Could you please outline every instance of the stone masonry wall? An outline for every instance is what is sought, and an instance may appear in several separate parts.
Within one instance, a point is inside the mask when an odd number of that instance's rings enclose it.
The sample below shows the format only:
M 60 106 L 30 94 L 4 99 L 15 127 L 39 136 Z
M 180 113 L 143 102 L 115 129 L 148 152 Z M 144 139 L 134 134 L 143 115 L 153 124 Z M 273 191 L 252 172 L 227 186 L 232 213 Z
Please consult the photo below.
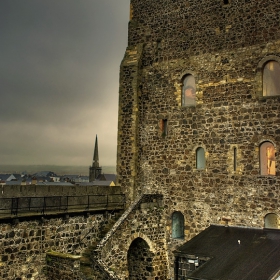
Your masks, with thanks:
M 67 254 L 74 254 L 79 255 L 82 251 L 99 237 L 101 224 L 107 218 L 102 214 L 90 214 L 85 216 L 81 215 L 70 217 L 45 218 L 41 220 L 20 221 L 15 224 L 4 222 L 0 222 L 0 279 L 14 280 L 37 279 L 43 280 L 47 279 L 45 274 L 46 256 L 47 251 L 54 251 Z
M 121 280 L 135 279 L 135 270 L 137 270 L 141 279 L 149 279 L 166 280 L 168 273 L 166 258 L 165 227 L 163 217 L 164 209 L 161 195 L 150 195 L 146 194 L 139 199 L 135 201 L 108 233 L 99 245 L 99 258 L 106 267 L 115 274 Z M 134 254 L 138 252 L 138 258 Z M 146 258 L 140 258 L 141 255 Z M 129 270 L 131 274 L 129 276 Z
M 46 270 L 46 274 L 48 279 L 70 280 L 78 280 L 85 279 L 81 273 L 80 270 L 80 260 L 81 256 L 76 255 L 64 254 L 59 253 L 50 251 L 51 252 L 47 252 L 46 262 L 47 264 Z
M 119 121 L 120 134 L 125 130 L 127 134 L 136 135 L 137 151 L 133 169 L 136 173 L 133 189 L 126 189 L 130 185 L 122 184 L 128 194 L 139 193 L 148 188 L 150 192 L 164 194 L 164 217 L 166 241 L 170 266 L 170 280 L 173 276 L 173 249 L 191 238 L 211 224 L 224 224 L 227 219 L 230 225 L 254 227 L 263 227 L 265 214 L 274 213 L 280 216 L 280 182 L 279 157 L 280 135 L 280 97 L 263 98 L 262 93 L 262 70 L 265 62 L 272 60 L 280 61 L 280 1 L 248 0 L 195 0 L 191 1 L 167 0 L 131 0 L 132 19 L 129 24 L 129 49 L 143 44 L 142 56 L 138 57 L 139 71 L 137 93 L 138 127 L 128 125 L 128 119 L 132 115 L 124 116 L 122 106 L 119 112 L 122 117 Z M 260 176 L 259 147 L 263 141 L 270 141 L 276 147 L 276 176 Z M 182 78 L 187 74 L 192 74 L 196 82 L 196 106 L 187 107 L 181 106 Z M 180 211 L 185 217 L 185 239 L 171 239 L 172 228 L 171 217 L 174 211 Z M 130 103 L 133 97 L 122 94 L 130 87 L 128 82 L 135 73 L 120 76 L 120 99 Z M 196 170 L 196 150 L 199 146 L 206 150 L 206 169 Z M 123 161 L 118 160 L 118 166 L 125 165 L 128 169 L 132 159 L 120 153 Z M 129 179 L 131 169 L 123 170 L 118 168 L 123 183 Z M 162 134 L 161 120 L 167 120 L 167 136 Z M 128 145 L 127 150 L 133 146 L 119 137 L 119 146 Z M 234 147 L 237 152 L 237 169 L 233 168 Z M 147 219 L 152 218 L 149 212 Z
M 118 177 L 117 175 L 118 185 L 122 185 L 122 190 L 126 195 L 126 200 L 130 203 L 137 196 L 137 192 L 135 190 L 135 184 L 136 168 L 135 164 L 138 152 L 137 143 L 138 115 L 138 97 L 137 97 L 140 73 L 139 68 L 139 61 L 141 60 L 142 52 L 142 45 L 140 44 L 131 48 L 127 48 L 125 55 L 120 68 L 120 83 L 119 106 L 119 120 L 118 139 L 117 158 L 118 162 L 117 169 Z

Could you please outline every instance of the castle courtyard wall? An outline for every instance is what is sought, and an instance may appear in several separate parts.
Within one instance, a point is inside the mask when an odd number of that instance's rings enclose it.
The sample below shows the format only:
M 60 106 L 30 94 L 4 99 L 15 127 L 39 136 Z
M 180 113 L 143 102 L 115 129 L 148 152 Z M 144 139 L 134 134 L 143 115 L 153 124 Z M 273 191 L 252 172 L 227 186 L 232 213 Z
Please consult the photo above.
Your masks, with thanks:
M 0 221 L 0 279 L 15 280 L 19 280 L 34 279 L 47 280 L 47 263 L 46 252 L 53 251 L 64 254 L 81 255 L 83 250 L 100 239 L 100 235 L 102 224 L 110 219 L 110 215 L 100 214 L 77 214 L 72 216 L 66 215 L 58 217 L 49 217 L 30 219 L 25 218 L 21 220 L 7 221 Z M 57 271 L 62 274 L 62 268 Z
M 224 224 L 249 227 L 264 227 L 264 217 L 271 212 L 280 216 L 279 205 L 280 173 L 279 169 L 280 123 L 280 97 L 263 97 L 262 80 L 262 71 L 266 62 L 271 60 L 280 61 L 280 3 L 276 1 L 240 1 L 236 0 L 224 1 L 219 0 L 189 1 L 148 0 L 144 1 L 131 0 L 131 12 L 132 16 L 129 26 L 128 47 L 122 65 L 129 61 L 128 52 L 142 45 L 141 54 L 137 58 L 138 72 L 128 73 L 120 77 L 120 100 L 125 99 L 127 104 L 134 104 L 137 115 L 137 125 L 133 126 L 125 116 L 125 107 L 120 105 L 119 135 L 124 134 L 123 124 L 127 135 L 134 135 L 134 154 L 118 153 L 119 182 L 125 192 L 132 198 L 148 189 L 152 193 L 163 193 L 165 234 L 170 268 L 170 280 L 173 276 L 173 251 L 175 247 L 187 241 L 211 224 Z M 272 142 L 276 150 L 276 175 L 260 175 L 260 144 L 266 141 Z M 194 76 L 196 84 L 196 106 L 182 106 L 182 80 L 187 73 Z M 184 214 L 184 239 L 172 239 L 172 215 L 176 210 Z M 196 151 L 200 146 L 205 150 L 206 164 L 204 169 L 196 169 Z M 118 146 L 126 146 L 127 151 L 133 147 L 124 137 L 119 139 Z M 138 75 L 137 86 L 132 88 L 129 82 L 133 75 Z M 162 126 L 163 121 L 167 121 L 167 133 L 163 133 Z M 132 169 L 128 166 L 133 166 L 134 181 L 129 180 Z M 132 93 L 124 95 L 124 91 Z M 126 166 L 125 171 L 120 166 Z

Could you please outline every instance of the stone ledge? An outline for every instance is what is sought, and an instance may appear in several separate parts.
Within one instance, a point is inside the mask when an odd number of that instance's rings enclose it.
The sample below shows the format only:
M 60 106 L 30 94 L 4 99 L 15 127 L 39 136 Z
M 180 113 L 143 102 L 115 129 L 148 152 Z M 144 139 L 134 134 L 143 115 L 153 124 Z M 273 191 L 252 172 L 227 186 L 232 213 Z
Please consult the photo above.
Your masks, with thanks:
M 48 256 L 60 258 L 68 259 L 77 260 L 78 260 L 82 257 L 79 255 L 75 255 L 64 253 L 57 252 L 53 251 L 48 251 L 50 252 L 46 252 L 47 257 Z

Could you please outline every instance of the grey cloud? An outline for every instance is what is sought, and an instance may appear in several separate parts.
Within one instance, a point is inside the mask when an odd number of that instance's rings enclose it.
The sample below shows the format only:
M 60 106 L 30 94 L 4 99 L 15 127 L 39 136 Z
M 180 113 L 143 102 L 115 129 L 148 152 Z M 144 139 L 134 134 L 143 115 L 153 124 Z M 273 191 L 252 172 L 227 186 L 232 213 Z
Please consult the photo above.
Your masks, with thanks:
M 1 93 L 0 112 L 0 120 L 7 133 L 7 137 L 14 139 L 10 141 L 0 140 L 0 157 L 3 163 L 23 160 L 27 163 L 37 161 L 52 163 L 53 158 L 58 164 L 77 160 L 77 164 L 87 164 L 88 157 L 91 161 L 95 132 L 102 140 L 100 147 L 102 155 L 102 144 L 106 147 L 103 154 L 107 162 L 115 163 L 119 65 L 125 51 L 129 8 L 129 0 L 80 0 L 46 0 L 1 0 L 0 5 L 0 34 L 1 38 L 0 51 L 1 58 L 0 69 L 0 89 Z

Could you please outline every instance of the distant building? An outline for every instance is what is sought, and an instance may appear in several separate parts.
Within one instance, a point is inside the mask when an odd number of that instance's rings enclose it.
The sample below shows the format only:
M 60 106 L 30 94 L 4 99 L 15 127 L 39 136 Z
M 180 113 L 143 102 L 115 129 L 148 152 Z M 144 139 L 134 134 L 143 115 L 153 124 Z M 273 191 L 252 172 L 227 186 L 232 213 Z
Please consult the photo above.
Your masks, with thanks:
M 41 177 L 57 177 L 57 174 L 53 173 L 55 172 L 49 171 L 41 171 L 36 173 L 32 176 Z
M 0 174 L 0 181 L 4 183 L 11 181 L 14 181 L 18 179 L 12 174 Z
M 33 176 L 33 181 L 35 185 L 38 182 L 59 182 L 60 180 L 60 176 L 59 176 L 55 173 L 51 171 L 42 171 L 35 173 Z
M 76 175 L 65 175 L 61 177 L 60 181 L 69 182 L 79 183 L 82 182 L 89 182 L 89 178 L 88 176 Z
M 98 147 L 98 143 L 97 134 L 96 136 L 95 145 L 93 159 L 92 166 L 89 167 L 89 181 L 91 182 L 95 180 L 101 173 L 102 171 L 102 167 L 99 166 L 99 162 Z

